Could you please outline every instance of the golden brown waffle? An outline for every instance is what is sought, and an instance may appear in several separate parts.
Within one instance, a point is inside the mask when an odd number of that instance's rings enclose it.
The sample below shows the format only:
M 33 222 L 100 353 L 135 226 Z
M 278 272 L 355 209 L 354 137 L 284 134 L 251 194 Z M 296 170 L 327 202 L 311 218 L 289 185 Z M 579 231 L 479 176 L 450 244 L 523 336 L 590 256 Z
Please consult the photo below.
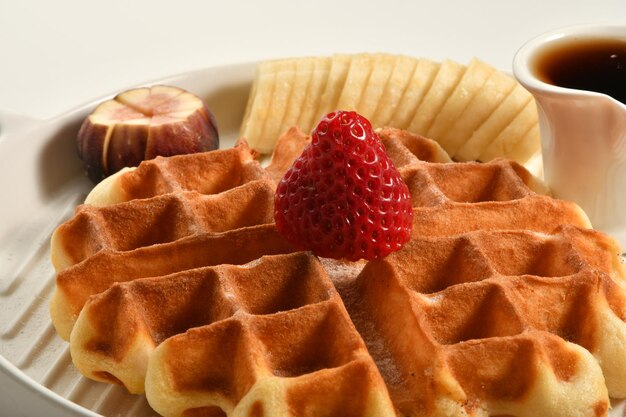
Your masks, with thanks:
M 99 207 L 87 204 L 79 206 L 74 217 L 59 227 L 53 234 L 51 243 L 52 261 L 56 271 L 60 271 L 85 259 L 104 249 L 126 251 L 155 244 L 171 242 L 193 234 L 225 231 L 255 225 L 273 223 L 273 206 L 274 184 L 270 179 L 252 181 L 219 194 L 206 195 L 191 191 L 164 194 L 143 200 L 133 200 L 110 206 Z
M 281 140 L 266 173 L 242 143 L 219 171 L 234 170 L 237 181 L 210 189 L 182 180 L 168 183 L 170 188 L 149 186 L 158 197 L 136 199 L 102 208 L 84 207 L 55 234 L 57 242 L 76 242 L 64 245 L 65 267 L 60 268 L 50 313 L 59 335 L 70 340 L 72 356 L 78 368 L 93 379 L 124 384 L 132 393 L 146 391 L 150 404 L 165 416 L 247 415 L 322 416 L 449 415 L 605 415 L 608 404 L 607 387 L 613 396 L 626 398 L 622 346 L 626 346 L 623 275 L 615 242 L 590 228 L 586 215 L 574 204 L 550 198 L 544 186 L 519 165 L 500 159 L 487 164 L 450 162 L 429 140 L 394 129 L 382 129 L 379 134 L 412 193 L 414 210 L 413 238 L 406 248 L 382 260 L 366 263 L 328 262 L 294 250 L 266 219 L 273 186 L 266 178 L 279 178 L 308 138 L 293 128 Z M 236 209 L 225 209 L 233 222 L 210 225 L 212 209 L 206 208 L 206 222 L 183 202 L 188 189 L 218 195 L 197 197 L 202 203 L 252 193 L 253 184 L 262 184 L 264 190 L 241 218 Z M 100 188 L 105 196 L 121 194 L 120 178 Z M 165 207 L 171 200 L 181 205 L 172 219 Z M 166 231 L 157 237 L 148 231 L 158 227 Z M 117 200 L 97 197 L 105 205 Z M 87 238 L 72 240 L 87 229 Z M 197 155 L 206 161 L 216 156 Z M 149 172 L 140 166 L 135 172 Z
M 448 237 L 414 239 L 406 247 L 384 259 L 370 262 L 357 279 L 353 296 L 344 299 L 359 330 L 380 366 L 395 404 L 403 415 L 419 415 L 416 410 L 456 407 L 455 415 L 477 408 L 485 410 L 487 415 L 563 415 L 559 410 L 563 403 L 531 405 L 545 409 L 521 412 L 521 404 L 537 401 L 528 397 L 528 392 L 546 396 L 581 383 L 575 378 L 586 378 L 597 391 L 591 398 L 603 398 L 604 380 L 612 397 L 626 396 L 626 346 L 622 342 L 626 337 L 626 294 L 623 288 L 624 273 L 618 258 L 619 249 L 615 242 L 598 232 L 563 225 L 555 234 L 549 235 L 526 231 L 479 231 Z M 572 354 L 573 348 L 545 331 L 586 348 L 602 367 L 604 377 L 593 368 L 588 352 Z M 590 416 L 593 406 L 606 413 L 606 398 L 602 404 L 587 403 Z M 543 370 L 543 385 L 532 375 L 538 365 Z M 431 371 L 436 372 L 431 379 L 412 378 Z M 575 377 L 572 370 L 588 369 Z M 397 341 L 399 333 L 408 340 Z M 437 404 L 441 398 L 449 398 L 445 403 Z M 578 400 L 571 396 L 567 402 Z
M 146 385 L 152 406 L 163 415 L 178 415 L 187 409 L 219 407 L 230 412 L 236 407 L 247 408 L 260 395 L 285 396 L 276 401 L 276 408 L 264 400 L 264 415 L 338 415 L 343 408 L 348 394 L 354 397 L 352 415 L 393 415 L 393 410 L 381 378 L 360 337 L 352 325 L 337 293 L 318 260 L 310 254 L 300 253 L 264 257 L 252 264 L 241 266 L 226 265 L 195 269 L 159 278 L 142 279 L 116 285 L 90 300 L 81 313 L 71 340 L 71 347 L 89 346 L 93 349 L 72 350 L 74 361 L 83 373 L 99 380 L 120 380 L 133 392 L 143 392 L 147 369 Z M 310 399 L 297 397 L 310 394 L 315 386 L 340 383 L 342 390 L 326 402 L 317 399 L 317 410 L 327 410 L 323 414 L 297 407 L 311 407 Z M 191 365 L 199 359 L 208 366 Z M 355 388 L 353 378 L 359 379 L 359 386 Z M 227 361 L 232 365 L 219 366 Z
M 330 289 L 319 302 L 288 310 L 267 314 L 262 311 L 236 314 L 230 318 L 212 325 L 196 328 L 167 340 L 158 347 L 150 360 L 146 381 L 146 393 L 152 406 L 165 416 L 184 415 L 283 416 L 324 417 L 339 416 L 392 417 L 395 412 L 379 373 L 364 345 L 335 293 Z M 198 361 L 229 365 L 197 367 Z M 321 281 L 324 276 L 323 271 L 318 271 L 316 279 Z
M 561 224 L 570 224 L 585 228 L 591 227 L 588 217 L 575 203 L 554 199 L 544 194 L 549 191 L 521 166 L 511 160 L 497 159 L 487 163 L 455 163 L 437 164 L 420 161 L 399 170 L 412 195 L 413 215 L 413 236 L 444 236 L 473 230 L 488 229 L 525 229 L 549 233 Z
M 221 264 L 244 264 L 267 254 L 291 253 L 293 249 L 276 230 L 274 224 L 269 224 L 237 229 L 221 233 L 207 233 L 192 235 L 175 241 L 138 248 L 130 251 L 118 251 L 110 249 L 104 249 L 83 261 L 58 273 L 56 280 L 56 288 L 51 301 L 51 317 L 58 334 L 68 341 L 74 323 L 84 304 L 90 297 L 105 290 L 115 283 L 146 277 L 160 276 L 188 269 Z
M 100 206 L 118 203 L 136 199 L 148 198 L 163 194 L 180 191 L 196 191 L 203 194 L 216 194 L 253 180 L 266 178 L 267 174 L 255 159 L 256 153 L 249 148 L 245 141 L 241 141 L 231 149 L 185 155 L 180 155 L 169 157 L 158 157 L 152 160 L 142 162 L 139 167 L 124 169 L 106 179 L 97 185 L 88 196 L 85 202 L 89 204 Z
M 379 129 L 378 134 L 390 158 L 399 170 L 411 193 L 414 218 L 413 235 L 447 235 L 482 229 L 526 229 L 549 233 L 561 224 L 571 224 L 586 228 L 591 227 L 587 216 L 576 204 L 548 197 L 549 190 L 522 166 L 511 160 L 497 159 L 487 163 L 468 162 L 464 163 L 453 163 L 438 144 L 430 139 L 395 128 Z M 273 179 L 278 181 L 311 140 L 297 128 L 291 128 L 278 139 L 272 159 L 267 169 Z
M 86 199 L 88 203 L 78 208 L 75 216 L 55 230 L 51 242 L 51 258 L 57 272 L 57 286 L 52 298 L 50 310 L 53 324 L 61 337 L 68 340 L 74 322 L 87 298 L 105 289 L 114 282 L 127 280 L 134 276 L 162 275 L 184 269 L 241 259 L 238 263 L 244 263 L 267 253 L 282 253 L 288 246 L 271 226 L 252 228 L 253 232 L 243 237 L 236 233 L 215 234 L 250 226 L 273 223 L 273 184 L 245 142 L 240 142 L 232 149 L 164 158 L 160 157 L 143 163 L 135 169 L 123 170 L 97 185 Z M 211 250 L 207 257 L 207 245 L 226 240 L 229 244 L 250 246 L 234 254 L 225 253 L 221 246 Z M 261 243 L 253 239 L 267 239 L 267 252 L 260 250 Z

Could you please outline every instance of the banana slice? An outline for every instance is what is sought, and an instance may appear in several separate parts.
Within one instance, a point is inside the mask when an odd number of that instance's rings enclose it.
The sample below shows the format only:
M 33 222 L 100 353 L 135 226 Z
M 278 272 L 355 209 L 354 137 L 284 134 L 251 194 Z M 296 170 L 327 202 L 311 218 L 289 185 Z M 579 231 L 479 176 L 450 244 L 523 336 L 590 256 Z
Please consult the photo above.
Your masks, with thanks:
M 336 110 L 357 110 L 360 100 L 367 85 L 372 68 L 373 58 L 370 54 L 360 54 L 353 57 L 351 61 L 349 70 L 340 96 L 336 106 Z
M 416 110 L 415 115 L 409 124 L 407 130 L 426 136 L 426 134 L 440 110 L 448 99 L 454 89 L 459 82 L 467 67 L 450 60 L 443 61 L 435 78 L 431 86 Z M 434 136 L 433 139 L 438 140 Z
M 475 58 L 470 63 L 456 87 L 452 92 L 445 102 L 443 106 L 436 116 L 431 126 L 428 130 L 426 136 L 436 138 L 441 146 L 451 155 L 452 138 L 447 134 L 450 128 L 457 120 L 466 108 L 474 96 L 483 86 L 494 70 L 492 67 Z M 466 132 L 460 132 L 459 136 L 463 137 Z
M 387 83 L 377 106 L 370 119 L 371 124 L 375 127 L 382 127 L 388 125 L 390 120 L 397 108 L 405 92 L 417 65 L 417 59 L 404 56 L 398 56 L 395 63 L 392 73 Z
M 472 99 L 463 112 L 442 135 L 441 141 L 447 141 L 450 155 L 455 156 L 460 146 L 467 142 L 473 134 L 479 127 L 495 110 L 515 86 L 516 82 L 513 78 L 499 71 L 494 71 Z
M 424 96 L 430 89 L 434 79 L 440 68 L 440 64 L 427 59 L 419 59 L 411 78 L 397 107 L 396 111 L 393 115 L 388 125 L 391 127 L 395 127 L 403 129 L 407 129 L 414 115 Z
M 532 127 L 518 142 L 509 152 L 508 157 L 520 161 L 529 161 L 537 152 L 537 151 L 541 146 L 539 124 L 535 123 Z
M 352 55 L 336 55 L 329 57 L 286 59 L 262 64 L 255 80 L 242 126 L 242 134 L 252 147 L 264 153 L 271 152 L 277 137 L 294 125 L 309 133 L 322 116 L 337 109 L 355 110 L 368 118 L 375 128 L 388 126 L 407 130 L 436 140 L 457 160 L 473 160 L 503 153 L 523 163 L 522 155 L 538 152 L 537 137 L 527 134 L 531 125 L 505 130 L 532 99 L 531 95 L 510 76 L 475 58 L 466 66 L 450 60 L 439 62 L 396 55 L 363 53 Z M 519 144 L 523 137 L 529 139 L 530 143 Z M 503 136 L 513 129 L 516 136 Z
M 216 149 L 220 144 L 215 120 L 205 103 L 198 97 L 182 89 L 168 86 L 153 86 L 126 91 L 100 104 L 84 121 L 78 134 L 77 140 L 78 152 L 88 176 L 96 183 L 125 167 L 137 166 L 141 161 L 159 156 L 165 156 L 206 151 Z
M 278 61 L 276 69 L 273 92 L 271 98 L 271 104 L 257 143 L 255 147 L 260 151 L 264 153 L 270 152 L 276 139 L 281 132 L 281 123 L 287 109 L 287 105 L 294 87 L 296 76 L 296 59 Z
M 310 131 L 315 124 L 326 114 L 337 109 L 337 105 L 340 95 L 343 90 L 351 60 L 351 56 L 347 55 L 333 55 L 331 62 L 331 67 L 325 89 L 321 96 L 319 106 L 315 113 L 312 124 L 306 131 Z
M 313 75 L 315 58 L 303 58 L 296 61 L 295 78 L 293 84 L 293 86 L 284 116 L 279 126 L 278 133 L 279 137 L 284 132 L 283 127 L 296 125 L 299 118 L 302 113 L 304 103 L 308 91 L 308 87 Z
M 325 89 L 329 77 L 331 62 L 330 58 L 323 57 L 314 60 L 314 66 L 310 81 L 308 86 L 301 113 L 296 123 L 303 131 L 307 133 L 311 131 L 315 122 L 316 113 L 319 106 L 322 94 Z
M 537 124 L 537 111 L 535 101 L 529 101 L 522 110 L 482 153 L 478 159 L 486 161 L 499 157 L 507 157 L 511 152 L 531 129 Z
M 276 69 L 279 61 L 267 61 L 260 64 L 257 73 L 242 124 L 240 130 L 240 136 L 247 139 L 250 144 L 250 146 L 260 150 L 260 143 L 263 126 L 268 116 L 272 101 L 273 92 L 276 79 Z
M 519 83 L 515 87 L 508 95 L 461 147 L 454 155 L 455 159 L 463 161 L 477 160 L 481 154 L 499 134 L 516 116 L 532 98 L 529 92 L 523 88 Z
M 360 101 L 357 106 L 359 113 L 371 121 L 375 113 L 377 107 L 385 90 L 390 77 L 396 64 L 396 57 L 384 54 L 380 54 L 375 56 L 372 61 L 371 73 L 367 82 Z

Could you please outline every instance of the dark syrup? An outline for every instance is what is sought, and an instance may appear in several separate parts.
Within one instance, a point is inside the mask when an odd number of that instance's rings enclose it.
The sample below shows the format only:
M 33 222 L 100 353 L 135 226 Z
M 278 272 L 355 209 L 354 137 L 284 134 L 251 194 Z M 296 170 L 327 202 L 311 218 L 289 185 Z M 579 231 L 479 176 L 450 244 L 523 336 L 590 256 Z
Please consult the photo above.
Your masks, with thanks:
M 626 104 L 626 40 L 604 39 L 580 40 L 557 43 L 548 47 L 538 55 L 534 65 L 534 69 L 539 79 L 553 85 L 569 88 L 593 91 L 606 94 Z

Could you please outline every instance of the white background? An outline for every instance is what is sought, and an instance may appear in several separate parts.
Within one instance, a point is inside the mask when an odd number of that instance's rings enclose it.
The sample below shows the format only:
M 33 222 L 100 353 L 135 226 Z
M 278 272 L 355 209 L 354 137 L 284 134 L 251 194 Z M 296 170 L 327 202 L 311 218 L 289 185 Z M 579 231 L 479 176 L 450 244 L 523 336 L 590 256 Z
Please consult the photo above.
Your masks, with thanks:
M 247 2 L 183 0 L 163 1 L 68 1 L 0 0 L 0 107 L 37 118 L 49 118 L 92 99 L 161 77 L 202 67 L 276 57 L 363 51 L 400 53 L 437 59 L 452 58 L 464 63 L 476 56 L 504 70 L 510 70 L 513 54 L 528 39 L 547 30 L 580 23 L 626 23 L 626 0 L 534 0 L 382 1 L 339 1 L 313 0 L 306 2 L 272 0 Z

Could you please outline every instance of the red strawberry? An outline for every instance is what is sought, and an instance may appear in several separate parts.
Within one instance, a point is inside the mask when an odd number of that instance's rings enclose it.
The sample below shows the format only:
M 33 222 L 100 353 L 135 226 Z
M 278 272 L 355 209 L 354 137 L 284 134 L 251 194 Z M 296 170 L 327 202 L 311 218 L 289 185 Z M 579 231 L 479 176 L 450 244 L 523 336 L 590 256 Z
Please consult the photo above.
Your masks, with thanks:
M 311 250 L 318 256 L 350 260 L 379 258 L 399 249 L 409 240 L 412 226 L 412 209 L 409 191 L 393 164 L 389 159 L 379 138 L 372 129 L 369 121 L 355 112 L 337 111 L 326 115 L 312 132 L 312 141 L 290 168 L 278 185 L 275 196 L 275 219 L 278 230 L 293 244 L 302 249 Z

